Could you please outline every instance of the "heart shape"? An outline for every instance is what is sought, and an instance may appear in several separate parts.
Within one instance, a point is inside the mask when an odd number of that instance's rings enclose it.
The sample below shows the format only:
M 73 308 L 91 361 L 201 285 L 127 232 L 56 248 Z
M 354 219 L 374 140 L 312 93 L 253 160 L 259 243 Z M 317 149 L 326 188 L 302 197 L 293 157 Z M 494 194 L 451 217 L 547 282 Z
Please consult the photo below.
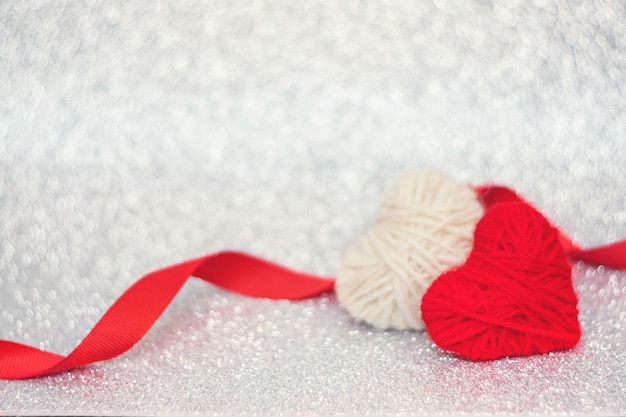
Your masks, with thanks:
M 379 328 L 410 329 L 422 330 L 424 326 L 420 316 L 420 307 L 422 296 L 430 284 L 442 273 L 464 263 L 472 247 L 473 234 L 476 224 L 483 214 L 483 209 L 474 192 L 468 187 L 439 174 L 427 171 L 403 176 L 382 201 L 376 222 L 346 253 L 336 280 L 335 289 L 340 302 L 352 316 Z
M 474 245 L 467 260 L 462 266 L 444 273 L 435 280 L 422 298 L 422 319 L 431 338 L 441 348 L 468 359 L 480 361 L 512 356 L 521 356 L 569 349 L 576 345 L 582 335 L 578 319 L 577 298 L 572 285 L 571 268 L 560 243 L 558 231 L 533 207 L 523 202 L 506 202 L 492 206 L 477 224 L 474 234 Z

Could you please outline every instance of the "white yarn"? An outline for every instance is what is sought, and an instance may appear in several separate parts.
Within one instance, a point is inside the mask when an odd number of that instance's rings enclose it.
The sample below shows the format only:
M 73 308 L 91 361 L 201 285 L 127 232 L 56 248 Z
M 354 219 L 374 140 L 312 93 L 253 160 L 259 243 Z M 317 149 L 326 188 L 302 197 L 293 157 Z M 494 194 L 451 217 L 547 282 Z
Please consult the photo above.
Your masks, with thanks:
M 412 329 L 424 329 L 420 311 L 421 297 L 432 281 L 444 272 L 464 263 L 472 247 L 474 227 L 484 212 L 472 189 L 439 174 L 428 172 L 405 175 L 384 198 L 375 224 L 345 255 L 335 286 L 338 298 L 351 315 L 379 328 Z

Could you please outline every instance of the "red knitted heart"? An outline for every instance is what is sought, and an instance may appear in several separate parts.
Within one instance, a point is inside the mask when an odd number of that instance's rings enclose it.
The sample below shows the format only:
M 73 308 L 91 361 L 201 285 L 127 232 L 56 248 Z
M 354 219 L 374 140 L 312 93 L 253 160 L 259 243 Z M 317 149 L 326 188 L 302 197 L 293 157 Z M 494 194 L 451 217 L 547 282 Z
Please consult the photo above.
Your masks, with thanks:
M 523 202 L 499 203 L 489 209 L 478 223 L 474 235 L 474 246 L 465 264 L 438 277 L 431 285 L 422 299 L 422 316 L 431 338 L 439 347 L 471 360 L 489 360 L 510 356 L 520 356 L 569 349 L 576 345 L 582 335 L 578 319 L 577 298 L 572 286 L 571 269 L 558 238 L 558 232 L 537 210 Z

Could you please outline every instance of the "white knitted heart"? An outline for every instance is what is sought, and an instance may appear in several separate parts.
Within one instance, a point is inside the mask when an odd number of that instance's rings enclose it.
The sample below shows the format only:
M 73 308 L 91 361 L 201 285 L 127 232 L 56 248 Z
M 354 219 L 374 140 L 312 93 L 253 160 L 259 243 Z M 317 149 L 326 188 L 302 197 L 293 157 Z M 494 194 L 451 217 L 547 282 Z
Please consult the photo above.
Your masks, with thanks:
M 442 273 L 464 263 L 472 246 L 474 227 L 483 214 L 483 208 L 470 188 L 441 175 L 429 171 L 405 175 L 384 198 L 375 224 L 346 254 L 336 280 L 335 288 L 339 301 L 351 315 L 379 328 L 411 329 L 424 329 L 420 311 L 421 299 L 429 285 Z

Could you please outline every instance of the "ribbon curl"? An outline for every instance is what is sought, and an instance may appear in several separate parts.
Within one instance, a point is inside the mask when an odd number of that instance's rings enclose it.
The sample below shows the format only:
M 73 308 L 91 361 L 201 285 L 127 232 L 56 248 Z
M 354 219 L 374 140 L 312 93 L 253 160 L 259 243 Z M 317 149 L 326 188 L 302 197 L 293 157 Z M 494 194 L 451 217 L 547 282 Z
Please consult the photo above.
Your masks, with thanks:
M 227 251 L 205 256 L 151 272 L 139 279 L 120 296 L 73 351 L 66 357 L 11 341 L 0 341 L 0 379 L 26 379 L 60 372 L 113 358 L 125 352 L 138 342 L 160 316 L 190 276 L 194 276 L 230 291 L 251 297 L 295 300 L 309 298 L 333 290 L 334 280 L 291 270 L 279 265 L 246 254 Z

